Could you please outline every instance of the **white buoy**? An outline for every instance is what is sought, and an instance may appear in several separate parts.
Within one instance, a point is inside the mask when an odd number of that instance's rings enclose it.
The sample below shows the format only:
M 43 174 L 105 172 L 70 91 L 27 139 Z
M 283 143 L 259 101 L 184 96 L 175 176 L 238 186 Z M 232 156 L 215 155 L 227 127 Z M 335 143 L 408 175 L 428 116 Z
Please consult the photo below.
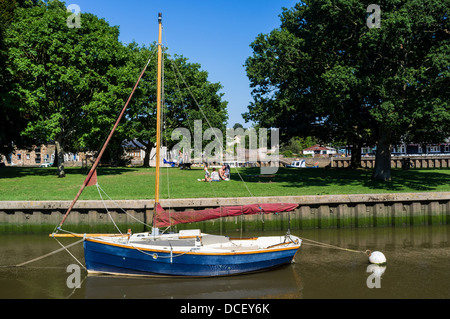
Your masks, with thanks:
M 375 252 L 371 252 L 369 256 L 369 262 L 373 264 L 380 265 L 386 264 L 386 258 L 383 253 L 382 253 L 378 251 L 373 251 Z

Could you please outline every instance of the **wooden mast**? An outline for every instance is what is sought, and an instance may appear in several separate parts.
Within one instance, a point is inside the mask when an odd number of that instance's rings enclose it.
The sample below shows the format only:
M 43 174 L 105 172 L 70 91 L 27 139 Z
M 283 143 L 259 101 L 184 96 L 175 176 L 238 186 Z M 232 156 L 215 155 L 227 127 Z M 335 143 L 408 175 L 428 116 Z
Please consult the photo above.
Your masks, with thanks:
M 109 142 L 120 122 L 135 91 L 147 68 L 150 61 L 149 60 L 142 71 L 118 118 L 117 119 L 115 124 L 97 157 L 86 178 L 79 190 L 76 196 L 69 207 L 58 226 L 57 225 L 52 235 L 54 236 L 56 231 L 60 229 L 80 196 L 86 186 L 95 185 L 97 177 L 96 169 L 105 150 Z M 161 125 L 160 121 L 161 115 L 161 86 L 162 72 L 161 68 L 162 54 L 162 13 L 159 13 L 158 21 L 159 25 L 158 50 L 158 67 L 157 90 L 157 129 L 156 152 L 156 170 L 155 193 L 155 212 L 156 210 L 156 206 L 159 202 L 159 177 L 160 155 L 160 137 Z
M 155 187 L 155 208 L 154 212 L 156 213 L 156 207 L 159 203 L 159 199 L 160 165 L 160 159 L 161 139 L 160 135 L 161 131 L 161 91 L 162 69 L 161 67 L 162 63 L 162 13 L 159 13 L 158 17 L 159 31 L 158 42 L 157 81 L 157 114 L 156 137 L 156 141 L 155 145 L 156 149 L 156 164 Z M 153 227 L 154 232 L 157 230 Z
M 160 135 L 161 131 L 161 82 L 162 72 L 161 68 L 162 62 L 162 15 L 160 12 L 158 19 L 159 25 L 158 50 L 158 59 L 157 82 L 157 114 L 156 137 L 156 169 L 155 192 L 155 203 L 159 203 L 159 177 L 160 159 L 161 139 Z

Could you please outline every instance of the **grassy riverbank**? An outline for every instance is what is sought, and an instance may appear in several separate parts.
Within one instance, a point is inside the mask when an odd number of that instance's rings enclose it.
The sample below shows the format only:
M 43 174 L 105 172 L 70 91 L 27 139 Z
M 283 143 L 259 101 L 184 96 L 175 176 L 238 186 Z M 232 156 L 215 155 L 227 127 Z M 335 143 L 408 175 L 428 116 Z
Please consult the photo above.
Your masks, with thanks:
M 361 169 L 357 170 L 343 169 L 294 169 L 280 168 L 276 174 L 269 176 L 260 175 L 260 168 L 241 168 L 239 172 L 242 180 L 234 169 L 232 169 L 232 180 L 210 183 L 200 182 L 196 180 L 203 177 L 203 170 L 199 168 L 188 170 L 180 170 L 176 168 L 162 168 L 161 173 L 161 198 L 236 197 L 263 196 L 311 195 L 344 194 L 392 193 L 407 192 L 437 192 L 450 191 L 450 169 L 415 169 L 406 171 L 399 169 L 393 169 L 392 176 L 392 181 L 384 183 L 370 180 L 372 170 Z M 72 200 L 78 191 L 87 173 L 87 169 L 75 168 L 67 168 L 66 172 L 67 176 L 61 179 L 56 177 L 54 168 L 31 168 L 7 167 L 0 169 L 0 200 L 15 200 L 19 201 L 36 200 Z M 99 168 L 98 173 L 99 184 L 112 199 L 153 199 L 154 187 L 155 168 Z M 100 199 L 96 186 L 85 189 L 80 199 Z

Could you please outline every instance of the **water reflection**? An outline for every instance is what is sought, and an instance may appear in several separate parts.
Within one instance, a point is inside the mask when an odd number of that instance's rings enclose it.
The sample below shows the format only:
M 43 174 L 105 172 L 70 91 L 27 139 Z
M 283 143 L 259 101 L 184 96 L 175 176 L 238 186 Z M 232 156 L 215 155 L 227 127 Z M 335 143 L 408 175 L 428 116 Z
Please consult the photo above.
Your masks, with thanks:
M 86 280 L 86 298 L 158 298 L 181 299 L 227 299 L 234 298 L 238 299 L 245 298 L 301 298 L 301 282 L 298 274 L 293 267 L 287 266 L 271 271 L 270 274 L 264 273 L 215 278 L 198 278 L 194 279 L 172 278 L 126 277 L 107 276 L 89 275 Z
M 45 235 L 0 235 L 0 298 L 42 298 L 46 299 L 65 298 L 87 299 L 106 298 L 114 298 L 215 299 L 270 298 L 296 299 L 325 298 L 335 299 L 350 298 L 389 298 L 450 298 L 450 272 L 448 272 L 448 262 L 450 258 L 450 225 L 440 226 L 393 228 L 343 229 L 292 231 L 296 235 L 340 247 L 363 251 L 367 249 L 381 251 L 387 258 L 387 266 L 370 265 L 365 254 L 307 245 L 303 245 L 295 258 L 295 263 L 271 271 L 252 274 L 217 278 L 162 278 L 99 276 L 88 275 L 81 269 L 81 288 L 76 289 L 70 288 L 67 280 L 71 274 L 67 267 L 76 263 L 68 253 L 62 252 L 23 267 L 5 267 L 19 264 L 60 248 L 59 244 Z M 70 248 L 70 252 L 79 260 L 83 260 L 82 244 Z M 76 240 L 64 239 L 63 244 L 69 244 Z M 268 231 L 263 235 L 272 235 Z M 244 234 L 250 236 L 255 234 Z

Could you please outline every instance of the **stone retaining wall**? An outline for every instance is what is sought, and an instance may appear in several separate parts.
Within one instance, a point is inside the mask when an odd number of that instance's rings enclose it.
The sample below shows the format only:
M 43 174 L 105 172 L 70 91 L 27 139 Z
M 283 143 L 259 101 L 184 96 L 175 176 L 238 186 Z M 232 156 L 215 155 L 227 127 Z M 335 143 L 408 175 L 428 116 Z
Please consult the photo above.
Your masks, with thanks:
M 255 197 L 179 199 L 161 200 L 161 205 L 166 209 L 177 211 L 211 208 L 229 205 L 241 205 L 253 203 L 267 203 L 286 202 L 299 204 L 298 208 L 290 213 L 285 213 L 226 218 L 184 225 L 177 225 L 177 229 L 200 228 L 205 232 L 242 231 L 286 230 L 290 221 L 290 229 L 371 227 L 392 226 L 450 224 L 450 192 L 434 192 L 430 193 L 367 194 L 265 197 Z M 149 230 L 149 226 L 144 226 L 141 222 L 151 225 L 154 204 L 154 200 L 121 200 L 117 201 L 78 201 L 64 224 L 65 229 L 76 232 L 112 232 L 116 231 L 107 213 L 106 206 L 112 218 L 123 232 L 130 228 L 135 232 Z M 21 233 L 52 232 L 60 222 L 71 201 L 0 201 L 0 233 Z

